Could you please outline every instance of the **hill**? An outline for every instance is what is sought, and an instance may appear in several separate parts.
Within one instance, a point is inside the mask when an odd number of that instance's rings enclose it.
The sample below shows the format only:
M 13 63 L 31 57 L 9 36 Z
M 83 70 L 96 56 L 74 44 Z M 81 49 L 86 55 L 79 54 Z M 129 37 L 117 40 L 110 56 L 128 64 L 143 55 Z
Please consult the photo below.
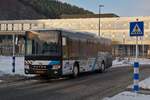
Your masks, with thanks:
M 33 9 L 49 18 L 55 18 L 53 19 L 58 18 L 60 18 L 62 14 L 63 15 L 66 14 L 66 15 L 79 14 L 93 14 L 93 13 L 87 10 L 85 10 L 82 8 L 76 7 L 78 6 L 73 6 L 69 4 L 60 2 L 57 0 L 19 0 L 19 1 L 28 6 L 31 6 Z
M 93 12 L 91 12 L 82 8 L 65 3 L 60 2 L 55 0 L 0 0 L 0 20 L 13 20 L 30 19 L 50 19 L 61 18 L 62 15 L 66 15 L 79 14 L 77 15 L 84 14 L 93 14 Z
M 45 15 L 41 14 L 37 12 L 31 7 L 23 4 L 17 0 L 0 0 L 0 20 L 14 20 L 19 19 L 17 20 L 22 19 L 35 19 L 46 18 Z

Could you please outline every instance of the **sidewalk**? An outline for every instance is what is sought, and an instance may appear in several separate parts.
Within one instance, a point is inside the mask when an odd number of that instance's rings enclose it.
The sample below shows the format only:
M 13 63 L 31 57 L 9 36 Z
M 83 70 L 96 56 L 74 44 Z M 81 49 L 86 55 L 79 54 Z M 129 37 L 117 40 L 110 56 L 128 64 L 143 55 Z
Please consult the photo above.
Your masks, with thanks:
M 120 93 L 112 97 L 108 97 L 103 99 L 104 100 L 150 100 L 150 77 L 144 80 L 139 83 L 140 91 L 138 93 L 134 93 L 132 90 L 132 85 L 128 86 L 126 90 L 126 91 Z

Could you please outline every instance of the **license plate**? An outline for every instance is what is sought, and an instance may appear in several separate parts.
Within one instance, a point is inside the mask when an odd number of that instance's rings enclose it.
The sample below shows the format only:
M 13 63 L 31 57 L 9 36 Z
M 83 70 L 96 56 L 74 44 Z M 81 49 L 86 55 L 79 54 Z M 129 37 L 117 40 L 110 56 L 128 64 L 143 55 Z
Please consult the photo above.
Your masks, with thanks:
M 36 71 L 37 74 L 42 74 L 46 72 L 43 71 Z
M 34 68 L 37 69 L 35 68 L 40 69 L 44 67 L 42 66 L 35 66 L 34 64 L 33 68 Z

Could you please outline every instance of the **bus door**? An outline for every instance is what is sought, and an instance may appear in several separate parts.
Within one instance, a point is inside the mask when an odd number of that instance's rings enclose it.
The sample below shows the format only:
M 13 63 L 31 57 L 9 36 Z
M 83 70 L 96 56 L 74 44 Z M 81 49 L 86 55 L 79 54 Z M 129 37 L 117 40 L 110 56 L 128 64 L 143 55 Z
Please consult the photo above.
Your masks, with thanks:
M 63 62 L 62 67 L 62 71 L 63 75 L 71 74 L 72 70 L 70 67 L 69 56 L 69 43 L 67 42 L 69 42 L 67 37 L 62 37 L 62 64 Z

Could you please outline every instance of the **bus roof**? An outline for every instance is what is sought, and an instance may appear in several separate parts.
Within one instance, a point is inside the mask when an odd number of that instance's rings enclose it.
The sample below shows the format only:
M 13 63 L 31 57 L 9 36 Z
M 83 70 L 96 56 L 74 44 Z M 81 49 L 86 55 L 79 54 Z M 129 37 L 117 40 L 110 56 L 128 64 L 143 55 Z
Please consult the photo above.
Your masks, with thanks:
M 34 33 L 38 32 L 37 33 L 41 31 L 61 31 L 62 32 L 64 36 L 73 36 L 81 38 L 92 38 L 105 40 L 112 41 L 110 39 L 102 37 L 100 37 L 94 33 L 86 32 L 80 32 L 72 30 L 68 30 L 60 28 L 53 28 L 49 29 L 40 29 L 28 30 L 26 31 L 36 32 Z

